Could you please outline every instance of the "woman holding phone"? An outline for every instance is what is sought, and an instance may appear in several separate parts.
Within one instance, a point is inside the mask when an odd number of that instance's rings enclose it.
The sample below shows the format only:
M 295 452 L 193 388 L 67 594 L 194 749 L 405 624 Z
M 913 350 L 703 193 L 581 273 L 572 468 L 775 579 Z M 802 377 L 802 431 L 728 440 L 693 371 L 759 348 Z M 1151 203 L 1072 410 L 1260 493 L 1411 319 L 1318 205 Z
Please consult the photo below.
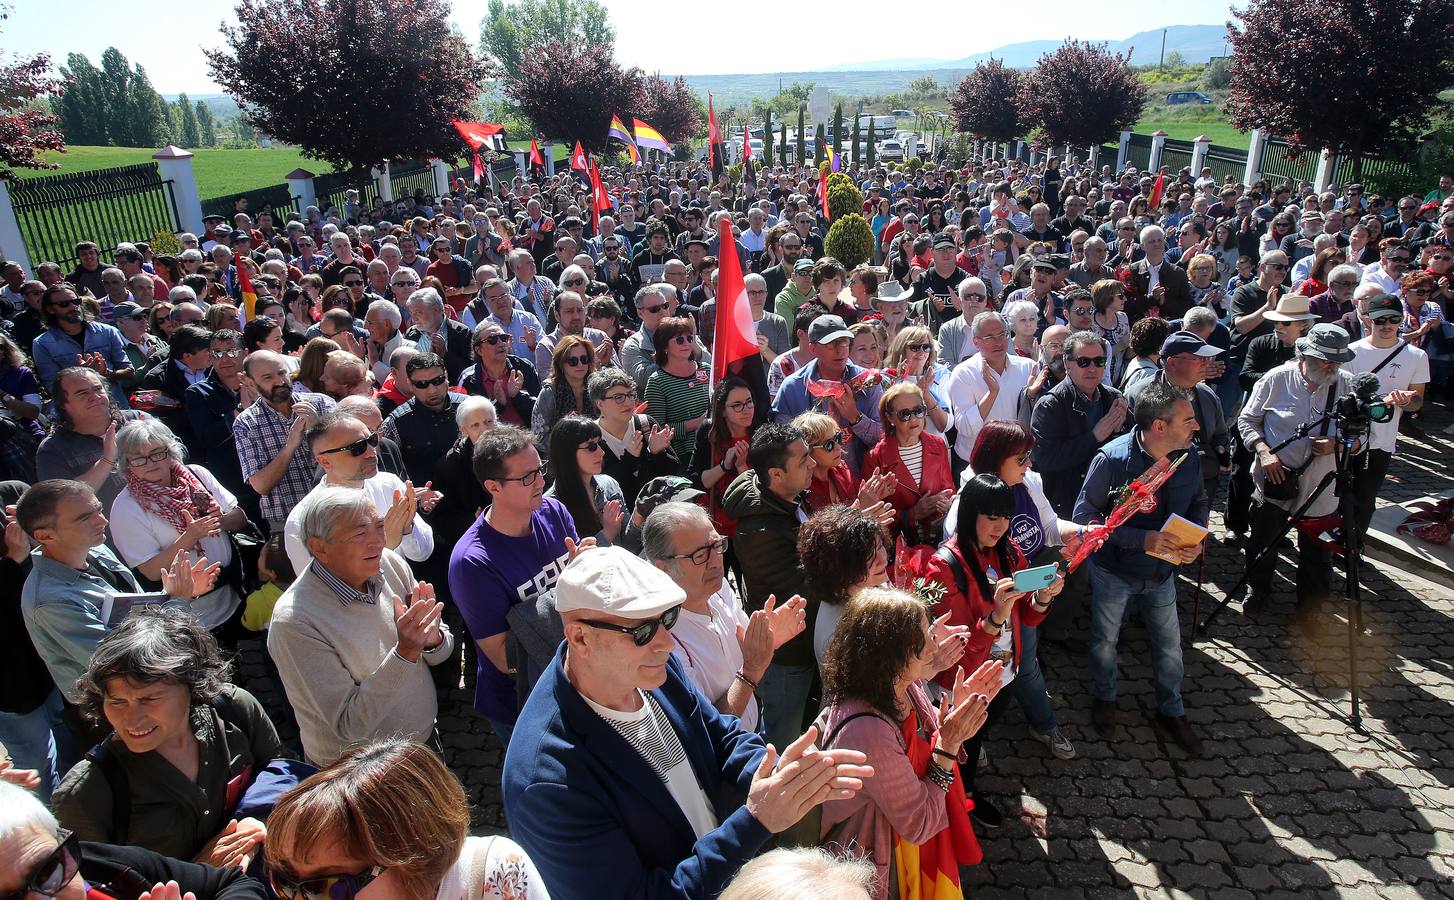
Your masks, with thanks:
M 960 490 L 955 531 L 928 562 L 925 579 L 942 586 L 945 592 L 937 608 L 949 611 L 948 625 L 969 626 L 969 642 L 960 666 L 971 671 L 988 659 L 1003 663 L 1002 684 L 1011 685 L 1024 663 L 1025 629 L 1034 627 L 1044 619 L 1064 583 L 1058 572 L 1047 586 L 1037 591 L 1017 590 L 1014 574 L 1029 567 L 1028 561 L 1008 533 L 1016 512 L 1015 491 L 996 474 L 982 473 L 969 478 Z M 985 828 L 995 828 L 1003 823 L 1003 816 L 991 802 L 977 791 L 973 767 L 965 775 L 967 790 L 974 800 L 973 818 Z M 990 703 L 986 725 L 964 745 L 969 759 L 976 759 L 985 736 L 1003 713 L 1012 693 L 1003 692 Z M 954 689 L 953 681 L 941 675 L 936 679 L 943 688 Z

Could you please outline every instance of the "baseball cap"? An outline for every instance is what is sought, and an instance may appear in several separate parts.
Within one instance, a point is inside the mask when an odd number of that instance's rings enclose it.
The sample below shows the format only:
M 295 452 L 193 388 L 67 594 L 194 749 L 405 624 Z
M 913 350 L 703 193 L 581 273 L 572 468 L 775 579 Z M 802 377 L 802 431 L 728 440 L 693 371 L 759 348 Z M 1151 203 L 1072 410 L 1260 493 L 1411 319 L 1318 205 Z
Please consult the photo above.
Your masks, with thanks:
M 140 313 L 144 314 L 145 310 L 137 303 L 130 301 L 126 301 L 114 305 L 114 314 L 117 319 L 126 318 L 130 318 Z
M 1168 336 L 1162 345 L 1160 353 L 1163 359 L 1180 354 L 1189 353 L 1202 357 L 1211 357 L 1221 354 L 1224 350 L 1208 344 L 1192 332 L 1182 330 L 1175 332 Z
M 815 344 L 828 344 L 840 339 L 852 338 L 852 334 L 841 317 L 834 315 L 822 315 L 813 321 L 809 329 L 809 337 L 811 342 Z
M 1058 271 L 1058 267 L 1054 261 L 1048 257 L 1042 257 L 1035 259 L 1032 263 L 1032 268 L 1036 270 L 1045 271 L 1053 273 Z
M 565 567 L 556 584 L 556 608 L 558 612 L 584 611 L 600 613 L 630 619 L 650 619 L 686 602 L 686 593 L 665 572 L 621 547 L 591 547 L 581 552 Z
M 226 220 L 224 216 L 216 214 L 205 215 L 202 219 L 203 223 L 218 222 L 225 222 Z
M 800 258 L 794 265 L 793 270 L 794 274 L 811 274 L 815 264 L 814 261 L 806 258 Z
M 1402 301 L 1396 296 L 1385 293 L 1369 299 L 1366 314 L 1371 319 L 1376 319 L 1389 317 L 1403 319 L 1404 311 Z
M 217 236 L 226 236 L 232 234 L 232 228 L 224 224 L 216 226 L 213 230 L 213 234 Z
M 704 496 L 704 492 L 694 487 L 689 479 L 681 476 L 658 476 L 645 483 L 639 491 L 634 509 L 640 511 L 643 521 L 658 506 L 667 502 L 693 502 Z
M 947 248 L 952 249 L 956 247 L 955 239 L 952 235 L 942 232 L 935 236 L 933 244 L 933 249 Z

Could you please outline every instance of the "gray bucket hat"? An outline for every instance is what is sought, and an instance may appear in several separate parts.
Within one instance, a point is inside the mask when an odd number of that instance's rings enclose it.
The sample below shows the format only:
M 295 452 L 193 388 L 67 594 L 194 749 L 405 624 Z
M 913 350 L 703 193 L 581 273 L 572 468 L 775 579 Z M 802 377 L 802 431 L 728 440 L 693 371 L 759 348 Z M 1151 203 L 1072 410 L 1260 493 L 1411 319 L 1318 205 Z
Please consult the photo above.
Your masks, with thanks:
M 1355 357 L 1355 353 L 1349 349 L 1350 337 L 1344 329 L 1336 325 L 1321 323 L 1313 326 L 1307 335 L 1297 340 L 1295 346 L 1298 355 L 1311 357 L 1330 362 L 1343 363 L 1350 361 Z

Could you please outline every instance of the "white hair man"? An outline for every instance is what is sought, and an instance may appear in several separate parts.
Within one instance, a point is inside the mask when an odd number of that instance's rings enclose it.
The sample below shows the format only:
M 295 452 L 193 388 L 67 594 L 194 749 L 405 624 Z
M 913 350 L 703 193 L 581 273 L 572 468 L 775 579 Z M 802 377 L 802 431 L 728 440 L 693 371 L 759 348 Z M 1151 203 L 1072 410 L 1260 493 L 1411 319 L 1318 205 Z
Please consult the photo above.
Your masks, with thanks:
M 987 310 L 975 316 L 970 325 L 970 340 L 978 352 L 955 367 L 946 386 L 957 428 L 955 451 L 962 460 L 968 460 L 977 434 L 984 423 L 993 419 L 1018 419 L 1020 395 L 1037 371 L 1033 361 L 1008 352 L 1010 339 L 1008 327 L 999 313 Z
M 441 624 L 442 609 L 430 584 L 416 581 L 405 560 L 386 547 L 386 523 L 364 490 L 330 486 L 314 495 L 302 520 L 301 536 L 313 559 L 278 601 L 269 630 L 268 649 L 279 670 L 288 700 L 296 714 L 305 758 L 317 766 L 334 761 L 347 746 L 386 734 L 432 743 L 437 709 L 435 688 L 427 667 L 446 661 L 454 649 L 452 636 Z

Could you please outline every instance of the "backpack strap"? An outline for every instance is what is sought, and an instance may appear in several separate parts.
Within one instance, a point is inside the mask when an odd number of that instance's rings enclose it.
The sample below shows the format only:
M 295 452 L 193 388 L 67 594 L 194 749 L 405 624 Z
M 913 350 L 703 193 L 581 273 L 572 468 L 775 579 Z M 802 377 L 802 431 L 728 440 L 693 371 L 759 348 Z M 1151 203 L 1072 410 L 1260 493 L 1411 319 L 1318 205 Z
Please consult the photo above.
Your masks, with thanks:
M 945 545 L 941 545 L 932 555 L 947 564 L 952 574 L 956 588 L 963 595 L 968 596 L 968 576 L 958 556 Z
M 111 749 L 111 742 L 115 739 L 114 734 L 108 736 L 87 752 L 86 758 L 108 783 L 112 797 L 112 825 L 108 843 L 125 845 L 129 843 L 129 826 L 131 815 L 131 802 L 129 778 Z
M 829 734 L 826 740 L 820 745 L 820 749 L 829 749 L 833 744 L 845 726 L 856 719 L 867 717 L 883 718 L 875 712 L 867 711 L 862 711 L 853 714 L 845 718 L 836 725 Z

